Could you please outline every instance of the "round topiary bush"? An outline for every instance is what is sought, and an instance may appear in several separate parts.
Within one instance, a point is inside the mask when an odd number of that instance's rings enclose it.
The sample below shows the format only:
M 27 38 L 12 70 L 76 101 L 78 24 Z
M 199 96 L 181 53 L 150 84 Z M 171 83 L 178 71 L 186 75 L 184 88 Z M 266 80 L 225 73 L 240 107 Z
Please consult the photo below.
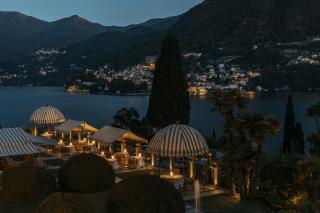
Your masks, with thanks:
M 29 165 L 25 166 L 22 166 L 5 170 L 0 177 L 0 189 L 1 187 L 0 193 L 1 199 L 9 201 L 22 201 L 29 200 L 42 199 L 49 195 L 57 190 L 57 184 L 55 178 L 46 170 L 42 168 Z
M 58 192 L 58 193 L 51 194 L 48 198 L 39 204 L 35 212 L 38 213 L 56 213 L 60 212 L 75 213 L 90 213 L 94 212 L 93 208 L 92 207 L 88 201 L 80 195 L 68 193 L 64 193 Z
M 148 213 L 185 213 L 185 205 L 181 195 L 174 187 L 173 184 L 167 181 L 163 180 L 158 177 L 149 175 L 140 175 L 130 178 L 126 179 L 115 185 L 110 192 L 108 201 L 107 202 L 107 208 L 110 212 L 119 213 L 124 213 L 128 212 L 135 213 L 141 212 Z
M 86 193 L 90 193 L 104 191 L 111 189 L 115 182 L 115 174 L 113 169 L 106 160 L 94 154 L 80 154 L 72 157 L 64 163 L 58 172 L 58 177 L 60 185 L 63 191 L 72 192 Z

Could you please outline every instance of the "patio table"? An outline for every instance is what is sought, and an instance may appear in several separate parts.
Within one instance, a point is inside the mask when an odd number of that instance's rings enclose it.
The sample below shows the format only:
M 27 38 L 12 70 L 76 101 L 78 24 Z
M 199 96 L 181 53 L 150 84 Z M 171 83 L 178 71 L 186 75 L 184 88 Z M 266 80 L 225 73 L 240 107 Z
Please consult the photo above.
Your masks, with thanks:
M 74 145 L 67 145 L 63 146 L 63 148 L 67 149 L 69 153 L 70 154 L 74 154 L 76 152 L 75 147 Z
M 44 133 L 40 135 L 47 138 L 49 138 L 53 137 L 53 134 L 48 132 L 46 132 Z
M 171 176 L 172 175 L 166 174 L 164 174 L 159 177 L 162 179 L 164 179 L 169 181 L 172 182 L 176 189 L 178 189 L 183 188 L 184 182 L 184 177 L 181 175 L 175 174 Z
M 118 170 L 120 167 L 118 161 L 115 159 L 107 159 L 108 163 L 112 166 L 114 170 Z
M 91 153 L 95 152 L 95 144 L 87 144 L 87 145 L 89 148 Z
M 145 163 L 143 157 L 141 156 L 131 156 L 130 158 L 135 160 L 136 166 L 136 168 L 139 168 L 137 169 L 145 167 Z

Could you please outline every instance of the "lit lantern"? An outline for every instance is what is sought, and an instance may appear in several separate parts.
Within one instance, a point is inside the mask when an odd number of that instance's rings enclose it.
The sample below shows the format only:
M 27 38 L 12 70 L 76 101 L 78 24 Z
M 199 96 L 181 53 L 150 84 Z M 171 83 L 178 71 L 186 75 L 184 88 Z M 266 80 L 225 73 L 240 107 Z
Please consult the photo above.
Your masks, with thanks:
M 127 153 L 127 149 L 125 147 L 124 151 L 125 155 Z
M 140 152 L 138 155 L 140 158 L 142 156 Z
M 173 177 L 173 171 L 170 172 L 170 177 Z
M 101 155 L 103 156 L 105 154 L 104 151 L 101 151 Z
M 113 154 L 111 158 L 112 158 L 113 161 L 115 158 Z

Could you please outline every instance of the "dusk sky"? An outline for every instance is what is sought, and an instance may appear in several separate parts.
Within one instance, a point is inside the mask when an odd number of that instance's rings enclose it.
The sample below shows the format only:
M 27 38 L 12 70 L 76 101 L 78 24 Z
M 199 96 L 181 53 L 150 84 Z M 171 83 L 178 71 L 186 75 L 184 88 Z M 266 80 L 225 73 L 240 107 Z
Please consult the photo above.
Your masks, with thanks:
M 152 18 L 156 18 L 172 16 L 180 14 L 188 10 L 204 0 L 0 0 L 0 11 L 16 11 L 48 21 L 51 21 L 70 16 L 75 14 L 85 18 L 91 21 L 100 23 L 106 25 L 125 25 L 144 22 L 145 21 Z

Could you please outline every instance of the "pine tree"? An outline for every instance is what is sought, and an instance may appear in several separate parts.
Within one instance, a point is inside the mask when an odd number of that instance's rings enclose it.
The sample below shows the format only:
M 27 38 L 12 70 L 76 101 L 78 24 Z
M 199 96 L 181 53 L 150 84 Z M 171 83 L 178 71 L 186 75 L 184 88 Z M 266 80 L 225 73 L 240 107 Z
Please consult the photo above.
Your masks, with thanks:
M 284 154 L 288 154 L 291 153 L 292 145 L 293 141 L 295 137 L 295 116 L 292 98 L 291 95 L 289 95 L 287 101 L 286 111 L 284 128 L 283 145 L 283 150 Z
M 160 56 L 156 64 L 155 72 L 151 94 L 149 100 L 149 105 L 146 117 L 148 121 L 153 127 L 162 128 L 168 125 L 178 123 L 185 124 L 189 124 L 190 106 L 189 97 L 187 89 L 187 85 L 184 74 L 182 70 L 182 66 L 181 57 L 178 39 L 173 34 L 168 34 L 164 40 Z

